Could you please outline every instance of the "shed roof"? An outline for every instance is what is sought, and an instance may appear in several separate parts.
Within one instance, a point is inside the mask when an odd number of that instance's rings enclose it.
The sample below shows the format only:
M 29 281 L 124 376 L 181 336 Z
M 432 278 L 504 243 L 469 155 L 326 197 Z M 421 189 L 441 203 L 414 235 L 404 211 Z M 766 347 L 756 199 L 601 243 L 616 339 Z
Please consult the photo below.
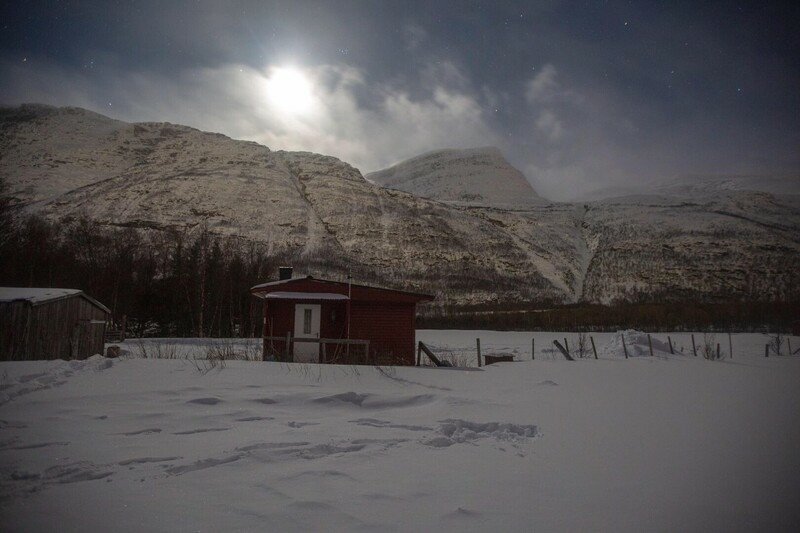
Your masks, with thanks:
M 416 303 L 422 301 L 430 301 L 434 299 L 433 295 L 355 284 L 350 284 L 346 282 L 318 279 L 308 276 L 301 278 L 295 278 L 269 282 L 257 285 L 251 288 L 251 293 L 255 296 L 261 298 L 268 298 L 270 294 L 274 294 L 278 292 L 297 292 L 306 294 L 313 293 L 320 294 L 324 293 L 331 294 L 349 295 L 353 301 L 377 301 L 403 303 Z
M 48 288 L 7 287 L 6 287 L 0 287 L 0 302 L 4 302 L 25 301 L 34 306 L 76 296 L 84 298 L 107 313 L 112 313 L 109 309 L 101 303 L 87 295 L 78 289 Z

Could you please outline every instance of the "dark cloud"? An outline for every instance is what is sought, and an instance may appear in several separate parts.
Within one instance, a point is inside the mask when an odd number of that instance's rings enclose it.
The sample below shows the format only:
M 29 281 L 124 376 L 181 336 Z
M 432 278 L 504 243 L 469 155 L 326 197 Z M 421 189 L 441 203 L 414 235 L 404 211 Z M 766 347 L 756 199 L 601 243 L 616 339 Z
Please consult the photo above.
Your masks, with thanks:
M 125 120 L 167 120 L 263 142 L 273 148 L 306 149 L 340 156 L 368 172 L 429 149 L 497 144 L 544 194 L 560 199 L 604 186 L 641 185 L 663 177 L 691 173 L 771 173 L 800 171 L 800 48 L 797 35 L 789 26 L 800 10 L 788 3 L 729 4 L 600 2 L 581 5 L 571 2 L 448 2 L 60 2 L 3 4 L 0 37 L 0 99 L 6 103 L 29 101 L 84 106 Z M 265 85 L 276 70 L 290 65 L 313 84 L 310 108 L 293 114 L 270 99 Z

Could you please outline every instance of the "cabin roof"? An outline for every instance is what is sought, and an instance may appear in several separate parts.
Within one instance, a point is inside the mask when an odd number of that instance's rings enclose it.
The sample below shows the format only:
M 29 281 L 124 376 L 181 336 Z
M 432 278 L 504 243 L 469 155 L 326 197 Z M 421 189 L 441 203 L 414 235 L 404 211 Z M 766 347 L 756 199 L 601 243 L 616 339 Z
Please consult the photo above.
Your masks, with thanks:
M 320 294 L 327 294 L 350 295 L 352 300 L 373 300 L 392 301 L 410 303 L 433 300 L 434 296 L 426 294 L 357 284 L 350 284 L 346 282 L 320 279 L 310 276 L 292 279 L 273 281 L 257 285 L 251 288 L 251 293 L 255 296 L 261 298 L 270 298 L 269 295 L 281 292 L 302 293 L 297 299 L 309 299 L 309 294 L 316 294 L 318 300 Z
M 325 292 L 320 293 L 304 292 L 297 292 L 277 291 L 268 293 L 263 296 L 267 299 L 309 300 L 348 300 L 349 298 L 344 294 Z
M 87 295 L 78 289 L 50 288 L 7 287 L 0 287 L 0 302 L 8 303 L 18 301 L 25 301 L 34 306 L 40 305 L 75 296 L 83 297 L 93 304 L 107 313 L 112 313 L 109 309 L 101 303 Z

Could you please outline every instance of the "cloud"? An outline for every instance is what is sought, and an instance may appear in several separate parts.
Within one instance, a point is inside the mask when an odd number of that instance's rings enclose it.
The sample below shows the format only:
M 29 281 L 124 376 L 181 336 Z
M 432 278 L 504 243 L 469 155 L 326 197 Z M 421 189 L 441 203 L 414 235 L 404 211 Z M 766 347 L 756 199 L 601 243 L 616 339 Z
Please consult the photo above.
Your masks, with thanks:
M 533 104 L 551 102 L 557 98 L 559 93 L 560 85 L 557 79 L 557 71 L 553 65 L 549 64 L 545 64 L 535 76 L 528 82 L 525 95 L 528 102 Z
M 407 24 L 403 29 L 403 36 L 407 49 L 413 51 L 419 49 L 423 43 L 428 39 L 428 33 L 424 28 L 417 24 Z
M 562 123 L 554 112 L 546 109 L 541 112 L 535 123 L 537 129 L 542 132 L 552 141 L 557 141 L 561 139 L 564 133 L 564 129 Z
M 366 172 L 381 168 L 426 151 L 449 147 L 461 148 L 499 143 L 500 138 L 487 123 L 480 94 L 470 91 L 468 79 L 452 63 L 428 64 L 416 84 L 414 94 L 395 85 L 371 84 L 361 70 L 343 65 L 324 65 L 311 67 L 276 65 L 258 69 L 236 64 L 228 64 L 213 68 L 185 69 L 170 76 L 146 72 L 124 72 L 112 70 L 89 73 L 70 71 L 42 62 L 22 67 L 7 61 L 0 65 L 0 90 L 8 103 L 41 102 L 56 105 L 77 105 L 128 121 L 170 121 L 262 143 L 273 149 L 306 150 L 337 156 Z M 303 92 L 303 102 L 289 100 L 282 105 L 281 94 L 288 93 L 291 99 L 291 86 L 275 88 L 276 72 L 279 84 L 299 76 L 308 83 L 297 85 Z

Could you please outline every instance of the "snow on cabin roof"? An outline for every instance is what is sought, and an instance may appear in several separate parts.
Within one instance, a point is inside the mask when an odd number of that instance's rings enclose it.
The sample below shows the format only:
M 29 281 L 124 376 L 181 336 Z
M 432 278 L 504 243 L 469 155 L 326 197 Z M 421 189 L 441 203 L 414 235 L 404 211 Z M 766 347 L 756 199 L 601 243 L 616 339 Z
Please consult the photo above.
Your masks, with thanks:
M 285 292 L 279 291 L 275 292 L 269 293 L 264 296 L 256 295 L 259 297 L 270 299 L 282 299 L 293 300 L 297 299 L 304 300 L 346 300 L 350 299 L 346 295 L 335 293 L 318 293 L 296 292 Z
M 25 300 L 34 304 L 74 295 L 81 293 L 82 291 L 75 289 L 41 288 L 7 287 L 0 287 L 0 301 L 7 302 L 21 300 Z
M 264 298 L 264 294 L 269 292 L 264 289 L 304 281 L 309 281 L 343 287 L 350 287 L 353 289 L 361 289 L 371 291 L 378 291 L 391 294 L 402 295 L 406 297 L 415 298 L 420 301 L 427 300 L 433 300 L 435 296 L 425 294 L 393 289 L 350 283 L 346 281 L 335 281 L 315 278 L 311 275 L 304 277 L 296 277 L 288 279 L 263 283 L 251 287 L 251 292 L 255 297 Z
M 299 279 L 305 279 L 303 278 L 290 278 L 290 279 L 268 282 L 256 285 L 251 288 L 251 291 L 261 288 L 279 285 L 285 284 L 293 281 L 297 281 Z
M 36 305 L 78 295 L 86 299 L 106 312 L 111 313 L 108 308 L 96 300 L 90 297 L 78 289 L 48 288 L 5 287 L 0 287 L 0 302 L 28 301 L 31 305 Z

